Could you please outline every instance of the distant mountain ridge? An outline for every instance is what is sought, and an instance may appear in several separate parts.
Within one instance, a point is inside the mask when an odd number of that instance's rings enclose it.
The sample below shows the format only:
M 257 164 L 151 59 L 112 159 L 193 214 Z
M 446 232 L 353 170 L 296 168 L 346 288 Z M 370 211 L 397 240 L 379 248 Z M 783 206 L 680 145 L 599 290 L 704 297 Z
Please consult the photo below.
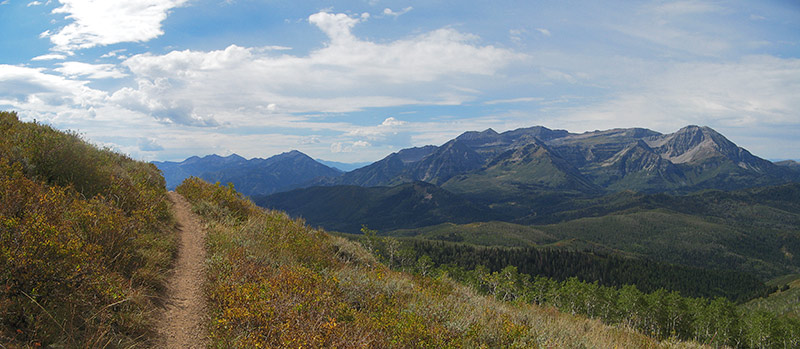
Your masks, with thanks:
M 540 126 L 525 128 L 499 133 L 491 129 L 480 132 L 466 132 L 442 145 L 404 149 L 370 165 L 351 171 L 340 177 L 327 181 L 329 185 L 341 184 L 365 186 L 394 185 L 416 181 L 423 181 L 460 191 L 467 190 L 461 185 L 471 177 L 488 177 L 523 190 L 527 187 L 536 187 L 542 190 L 562 190 L 566 182 L 573 183 L 569 188 L 590 194 L 599 190 L 633 190 L 647 192 L 675 191 L 686 192 L 703 189 L 734 189 L 764 185 L 775 185 L 797 180 L 798 175 L 784 166 L 779 166 L 753 155 L 711 128 L 691 125 L 668 135 L 642 128 L 616 129 L 575 134 L 564 130 L 553 130 Z M 503 171 L 497 171 L 497 165 L 511 154 L 526 161 L 505 161 Z M 518 174 L 515 179 L 507 179 L 506 174 Z M 534 157 L 538 165 L 533 167 Z
M 798 162 L 794 160 L 785 160 L 781 161 L 775 162 L 776 165 L 784 167 L 797 172 L 800 172 L 800 162 Z
M 237 190 L 246 195 L 266 195 L 281 191 L 297 188 L 318 177 L 334 178 L 341 175 L 342 171 L 322 164 L 303 153 L 296 150 L 292 150 L 266 159 L 256 158 L 248 160 L 235 154 L 225 157 L 217 155 L 209 155 L 201 158 L 196 156 L 187 159 L 181 162 L 153 162 L 162 172 L 165 178 L 168 189 L 173 189 L 189 176 L 195 176 L 210 182 L 233 183 Z
M 304 217 L 312 224 L 322 224 L 328 229 L 351 232 L 358 232 L 363 223 L 370 227 L 383 230 L 399 226 L 408 227 L 419 227 L 438 224 L 446 222 L 467 223 L 473 220 L 486 221 L 507 218 L 486 208 L 471 202 L 429 183 L 423 182 L 413 182 L 390 187 L 364 187 L 347 185 L 328 187 L 313 187 L 278 193 L 267 196 L 253 196 L 254 202 L 263 207 L 279 207 L 291 215 Z

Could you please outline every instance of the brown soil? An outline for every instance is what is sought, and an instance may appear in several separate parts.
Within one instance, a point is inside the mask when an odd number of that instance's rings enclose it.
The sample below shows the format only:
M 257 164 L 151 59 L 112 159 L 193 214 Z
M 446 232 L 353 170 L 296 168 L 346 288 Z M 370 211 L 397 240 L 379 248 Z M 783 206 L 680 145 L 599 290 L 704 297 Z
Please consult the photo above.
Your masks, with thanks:
M 202 287 L 205 276 L 204 271 L 205 255 L 204 242 L 205 232 L 199 219 L 191 211 L 191 206 L 181 195 L 171 191 L 168 198 L 173 202 L 174 212 L 178 225 L 179 243 L 178 254 L 173 273 L 168 282 L 166 305 L 164 315 L 160 320 L 158 327 L 161 342 L 158 347 L 175 348 L 201 348 L 205 347 L 203 322 L 205 309 Z

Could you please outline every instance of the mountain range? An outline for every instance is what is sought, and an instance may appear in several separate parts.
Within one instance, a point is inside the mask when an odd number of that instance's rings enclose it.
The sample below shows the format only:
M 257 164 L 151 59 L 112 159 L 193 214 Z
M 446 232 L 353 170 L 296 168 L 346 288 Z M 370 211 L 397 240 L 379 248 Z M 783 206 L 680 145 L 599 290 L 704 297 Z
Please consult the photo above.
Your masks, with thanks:
M 397 191 L 394 186 L 425 182 L 443 190 L 431 193 L 442 207 L 459 206 L 466 200 L 483 212 L 480 216 L 505 221 L 527 224 L 557 221 L 555 217 L 568 217 L 570 212 L 597 198 L 628 191 L 646 194 L 666 193 L 681 195 L 701 190 L 734 190 L 800 181 L 800 172 L 794 162 L 783 162 L 778 165 L 755 156 L 708 127 L 688 126 L 668 135 L 642 128 L 616 129 L 578 134 L 537 126 L 499 133 L 491 129 L 480 132 L 467 132 L 439 146 L 428 146 L 404 149 L 372 164 L 334 177 L 318 177 L 302 186 L 317 186 L 269 196 L 253 196 L 257 204 L 299 215 L 328 229 L 356 232 L 361 223 L 369 222 L 376 228 L 389 230 L 419 227 L 421 222 L 436 224 L 470 221 L 469 215 L 453 211 L 448 215 L 420 213 L 413 219 L 406 219 L 376 210 L 388 196 L 397 202 L 416 201 L 419 206 L 429 204 L 411 191 Z M 325 213 L 344 209 L 350 212 L 345 220 Z M 471 221 L 482 221 L 475 216 Z
M 365 225 L 384 234 L 427 240 L 480 241 L 501 246 L 525 240 L 527 245 L 614 253 L 703 268 L 739 270 L 766 278 L 800 271 L 800 264 L 792 257 L 800 253 L 799 167 L 793 160 L 775 163 L 759 158 L 709 127 L 688 126 L 668 135 L 642 128 L 604 130 L 577 134 L 538 126 L 499 133 L 491 129 L 480 132 L 467 132 L 439 146 L 430 145 L 401 150 L 366 166 L 345 173 L 321 164 L 296 150 L 266 159 L 246 160 L 238 156 L 192 158 L 180 163 L 158 163 L 170 186 L 189 174 L 214 182 L 232 183 L 257 204 L 304 218 L 310 224 L 334 231 L 357 233 Z
M 224 157 L 217 155 L 210 155 L 203 157 L 194 156 L 181 162 L 153 162 L 162 172 L 166 180 L 167 188 L 171 190 L 177 186 L 185 179 L 191 176 L 197 177 L 213 183 L 218 182 L 225 184 L 232 183 L 238 191 L 246 195 L 267 195 L 300 187 L 318 177 L 334 178 L 341 175 L 343 171 L 325 165 L 296 150 L 293 150 L 264 159 L 258 158 L 248 160 L 238 155 L 234 154 Z
M 433 184 L 452 192 L 491 201 L 513 200 L 531 193 L 558 192 L 564 194 L 593 195 L 624 190 L 650 193 L 661 192 L 686 193 L 704 189 L 718 189 L 729 190 L 797 181 L 800 176 L 800 164 L 791 160 L 775 163 L 756 157 L 709 127 L 687 126 L 670 135 L 640 128 L 616 129 L 575 134 L 564 130 L 553 130 L 539 126 L 498 133 L 491 129 L 480 132 L 467 132 L 439 146 L 430 145 L 401 150 L 369 165 L 325 162 L 343 168 L 362 167 L 346 172 L 315 160 L 296 150 L 264 159 L 256 158 L 247 160 L 235 154 L 225 157 L 214 155 L 190 158 L 182 162 L 153 162 L 163 172 L 170 190 L 190 175 L 214 182 L 233 183 L 238 190 L 247 195 L 265 195 L 293 189 L 315 186 L 353 185 L 364 187 L 389 186 L 420 181 Z
M 781 166 L 755 156 L 708 127 L 688 126 L 670 134 L 663 134 L 650 130 L 638 128 L 597 131 L 578 134 L 537 126 L 499 133 L 491 129 L 480 132 L 467 132 L 441 146 L 430 146 L 402 150 L 374 163 L 330 180 L 327 184 L 348 184 L 364 186 L 391 185 L 415 181 L 425 181 L 455 192 L 496 191 L 543 191 L 552 190 L 591 193 L 606 191 L 632 190 L 644 192 L 688 192 L 704 189 L 729 189 L 785 183 L 797 179 L 797 173 L 789 169 L 791 165 Z

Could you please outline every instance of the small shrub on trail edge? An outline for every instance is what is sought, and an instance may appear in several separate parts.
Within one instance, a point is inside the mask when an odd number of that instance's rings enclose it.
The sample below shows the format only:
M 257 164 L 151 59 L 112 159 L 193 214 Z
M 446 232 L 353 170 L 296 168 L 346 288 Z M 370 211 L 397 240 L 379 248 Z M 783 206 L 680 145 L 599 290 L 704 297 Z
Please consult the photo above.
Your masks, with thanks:
M 153 335 L 152 314 L 156 308 L 155 300 L 164 288 L 164 275 L 176 252 L 173 224 L 163 179 L 155 167 L 106 150 L 99 150 L 72 134 L 59 132 L 41 124 L 20 122 L 14 113 L 0 112 L 0 250 L 0 343 L 10 346 L 62 345 L 69 347 L 135 346 L 144 344 Z
M 441 347 L 606 347 L 647 348 L 692 345 L 684 343 L 662 343 L 627 329 L 606 326 L 598 321 L 560 313 L 553 308 L 522 304 L 512 305 L 484 296 L 445 277 L 433 278 L 393 271 L 381 264 L 361 246 L 307 226 L 302 220 L 291 219 L 284 213 L 259 209 L 230 188 L 191 179 L 178 186 L 177 191 L 188 199 L 207 224 L 208 280 L 205 290 L 210 312 L 208 327 L 212 347 L 368 347 L 372 348 Z

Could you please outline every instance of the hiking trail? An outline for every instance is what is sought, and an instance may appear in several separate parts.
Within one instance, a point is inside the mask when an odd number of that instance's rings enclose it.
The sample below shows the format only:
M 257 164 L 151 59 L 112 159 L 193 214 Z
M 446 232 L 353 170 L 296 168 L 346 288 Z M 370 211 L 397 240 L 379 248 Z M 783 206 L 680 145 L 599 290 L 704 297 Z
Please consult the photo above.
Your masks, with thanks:
M 168 195 L 173 204 L 174 215 L 177 221 L 178 235 L 178 253 L 173 272 L 167 283 L 167 296 L 164 313 L 158 326 L 158 330 L 161 343 L 158 347 L 175 348 L 205 348 L 203 321 L 205 310 L 204 298 L 202 290 L 204 278 L 205 252 L 204 243 L 205 231 L 199 219 L 191 210 L 191 206 L 181 195 L 170 191 Z

